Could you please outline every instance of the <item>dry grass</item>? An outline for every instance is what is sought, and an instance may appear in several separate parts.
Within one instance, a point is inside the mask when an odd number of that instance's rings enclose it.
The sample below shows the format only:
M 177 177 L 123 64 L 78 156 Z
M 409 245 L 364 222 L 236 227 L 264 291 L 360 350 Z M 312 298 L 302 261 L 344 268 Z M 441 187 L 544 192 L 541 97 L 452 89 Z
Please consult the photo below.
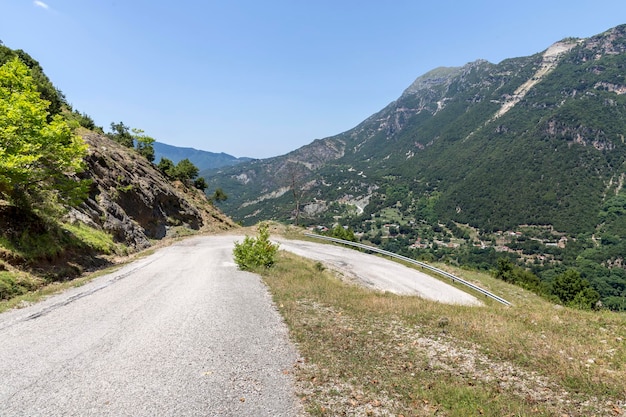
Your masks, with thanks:
M 608 312 L 586 312 L 557 307 L 532 294 L 482 274 L 458 270 L 451 271 L 492 291 L 514 303 L 513 308 L 490 303 L 481 308 L 445 305 L 416 298 L 374 292 L 349 284 L 312 262 L 281 251 L 277 265 L 265 273 L 265 280 L 286 320 L 303 359 L 297 370 L 300 392 L 308 412 L 313 415 L 478 416 L 626 416 L 626 316 Z

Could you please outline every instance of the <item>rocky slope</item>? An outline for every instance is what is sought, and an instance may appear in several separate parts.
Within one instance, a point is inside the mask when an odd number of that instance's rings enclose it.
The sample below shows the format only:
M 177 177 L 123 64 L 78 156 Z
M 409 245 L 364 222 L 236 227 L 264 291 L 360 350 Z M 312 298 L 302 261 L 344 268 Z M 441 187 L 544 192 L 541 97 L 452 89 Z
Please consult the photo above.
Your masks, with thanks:
M 82 136 L 89 146 L 89 154 L 86 160 L 88 167 L 83 176 L 92 182 L 88 200 L 70 212 L 70 218 L 84 222 L 91 226 L 111 233 L 117 241 L 136 249 L 141 249 L 150 246 L 150 240 L 163 238 L 172 235 L 179 226 L 197 231 L 226 229 L 235 226 L 231 220 L 208 202 L 202 193 L 192 187 L 187 187 L 180 182 L 172 183 L 149 162 L 145 158 L 102 135 L 96 133 L 84 131 Z

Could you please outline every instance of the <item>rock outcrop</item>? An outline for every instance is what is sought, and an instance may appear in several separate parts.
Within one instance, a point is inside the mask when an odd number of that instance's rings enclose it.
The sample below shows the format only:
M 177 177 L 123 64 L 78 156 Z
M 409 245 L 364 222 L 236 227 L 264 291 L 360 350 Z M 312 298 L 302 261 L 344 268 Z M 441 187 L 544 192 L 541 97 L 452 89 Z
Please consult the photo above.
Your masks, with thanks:
M 80 206 L 70 212 L 70 217 L 111 233 L 116 240 L 136 249 L 142 249 L 150 246 L 150 239 L 160 239 L 174 233 L 179 226 L 195 230 L 208 230 L 225 229 L 235 226 L 232 221 L 209 203 L 201 191 L 178 182 L 172 183 L 146 159 L 135 152 L 102 135 L 84 130 L 81 135 L 89 147 L 89 153 L 86 160 L 88 166 L 82 177 L 92 181 L 88 199 Z

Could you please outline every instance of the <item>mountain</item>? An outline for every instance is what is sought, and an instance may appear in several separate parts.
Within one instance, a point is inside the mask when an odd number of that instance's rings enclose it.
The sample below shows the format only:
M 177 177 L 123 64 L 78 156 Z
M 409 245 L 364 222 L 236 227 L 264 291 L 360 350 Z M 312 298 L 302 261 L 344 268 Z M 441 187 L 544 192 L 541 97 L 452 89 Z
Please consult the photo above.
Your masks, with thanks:
M 216 153 L 185 147 L 178 147 L 154 141 L 153 146 L 155 153 L 155 161 L 158 162 L 161 158 L 165 158 L 169 159 L 176 164 L 181 160 L 185 159 L 189 159 L 200 171 L 234 165 L 252 160 L 252 158 L 243 157 L 238 158 L 225 153 Z
M 522 224 L 550 224 L 560 231 L 573 233 L 592 232 L 597 224 L 596 216 L 607 196 L 616 194 L 623 183 L 625 113 L 623 67 L 626 63 L 623 26 L 586 40 L 566 39 L 533 56 L 506 60 L 497 65 L 481 60 L 456 68 L 439 68 L 420 77 L 395 101 L 351 130 L 316 142 L 283 156 L 244 164 L 217 172 L 208 177 L 210 185 L 221 186 L 231 197 L 223 208 L 236 219 L 250 222 L 269 217 L 286 220 L 295 216 L 287 193 L 296 171 L 309 197 L 302 204 L 301 211 L 316 220 L 335 202 L 346 202 L 363 208 L 370 199 L 385 195 L 388 187 L 407 187 L 403 199 L 436 198 L 435 211 L 438 216 L 489 230 L 503 230 Z
M 335 222 L 352 226 L 364 239 L 404 253 L 426 245 L 429 257 L 442 258 L 436 251 L 456 244 L 454 238 L 464 238 L 463 243 L 489 249 L 477 265 L 495 266 L 493 250 L 501 246 L 538 270 L 565 264 L 563 259 L 584 253 L 608 275 L 619 274 L 621 283 L 626 248 L 626 193 L 623 186 L 626 175 L 626 71 L 626 24 L 587 39 L 567 38 L 532 56 L 508 59 L 496 64 L 481 59 L 456 68 L 438 68 L 417 78 L 398 99 L 347 132 L 319 140 L 283 156 L 241 164 L 211 172 L 206 178 L 210 189 L 221 187 L 230 198 L 221 207 L 237 221 L 249 224 L 265 218 L 331 227 Z M 504 231 L 519 231 L 522 227 L 527 230 L 519 240 L 501 242 Z M 625 287 L 618 285 L 606 292 L 626 297 Z M 569 240 L 565 250 L 552 250 L 561 239 Z M 598 275 L 589 269 L 590 280 Z M 603 254 L 595 253 L 601 245 Z

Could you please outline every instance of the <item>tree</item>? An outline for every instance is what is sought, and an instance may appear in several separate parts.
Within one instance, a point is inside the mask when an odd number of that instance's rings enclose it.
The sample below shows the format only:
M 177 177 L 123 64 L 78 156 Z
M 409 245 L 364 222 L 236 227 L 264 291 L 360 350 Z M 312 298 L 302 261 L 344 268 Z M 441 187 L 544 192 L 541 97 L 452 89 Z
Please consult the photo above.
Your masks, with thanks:
M 496 278 L 500 279 L 506 282 L 512 283 L 515 281 L 513 271 L 515 265 L 511 261 L 511 260 L 507 258 L 502 257 L 497 260 L 497 269 L 495 274 Z
M 134 142 L 133 137 L 130 132 L 130 128 L 122 122 L 116 123 L 110 123 L 111 131 L 107 136 L 126 147 L 131 148 L 134 146 Z
M 279 245 L 271 243 L 269 239 L 270 234 L 267 223 L 261 223 L 258 228 L 258 237 L 245 236 L 243 243 L 235 242 L 235 246 L 233 253 L 236 264 L 243 270 L 253 270 L 259 267 L 269 268 L 274 264 Z
M 135 128 L 132 129 L 133 134 L 131 135 L 135 143 L 135 147 L 139 154 L 145 157 L 149 162 L 153 162 L 155 158 L 155 154 L 153 146 L 155 139 L 144 134 L 143 130 Z
M 204 191 L 208 186 L 208 185 L 204 177 L 197 177 L 194 181 L 193 183 L 194 187 L 200 190 Z
M 340 239 L 349 241 L 356 242 L 357 240 L 352 229 L 348 227 L 347 228 L 339 224 L 337 224 L 334 228 L 330 230 L 327 234 L 333 237 Z
M 594 289 L 590 287 L 589 282 L 581 277 L 579 272 L 573 269 L 569 269 L 556 277 L 553 283 L 552 293 L 557 296 L 562 303 L 569 306 L 585 309 L 593 308 L 595 304 L 600 298 L 599 294 Z
M 294 225 L 298 227 L 301 211 L 301 202 L 305 195 L 305 189 L 303 184 L 306 173 L 302 165 L 297 162 L 289 161 L 287 169 L 288 180 L 288 186 L 292 194 L 294 201 Z
M 189 159 L 185 158 L 177 164 L 175 169 L 174 178 L 183 181 L 183 182 L 191 180 L 197 177 L 199 170 Z
M 164 174 L 169 178 L 173 178 L 175 173 L 175 169 L 176 167 L 174 163 L 170 159 L 163 157 L 162 157 L 157 165 L 157 168 Z
M 220 202 L 225 201 L 229 198 L 228 197 L 224 191 L 220 188 L 217 188 L 214 193 L 212 199 L 213 201 Z
M 28 67 L 16 57 L 0 67 L 0 195 L 16 206 L 26 209 L 40 209 L 57 207 L 59 203 L 76 204 L 86 196 L 87 183 L 71 178 L 71 175 L 83 170 L 87 146 L 82 139 L 74 134 L 66 121 L 59 115 L 55 115 L 49 120 L 48 101 L 42 99 Z
M 31 76 L 42 99 L 49 102 L 48 109 L 48 122 L 52 121 L 53 116 L 61 113 L 63 104 L 67 104 L 63 95 L 52 83 L 44 73 L 42 68 L 39 63 L 23 50 L 14 50 L 0 44 L 0 65 L 4 64 L 9 61 L 17 57 L 19 60 L 29 68 Z

